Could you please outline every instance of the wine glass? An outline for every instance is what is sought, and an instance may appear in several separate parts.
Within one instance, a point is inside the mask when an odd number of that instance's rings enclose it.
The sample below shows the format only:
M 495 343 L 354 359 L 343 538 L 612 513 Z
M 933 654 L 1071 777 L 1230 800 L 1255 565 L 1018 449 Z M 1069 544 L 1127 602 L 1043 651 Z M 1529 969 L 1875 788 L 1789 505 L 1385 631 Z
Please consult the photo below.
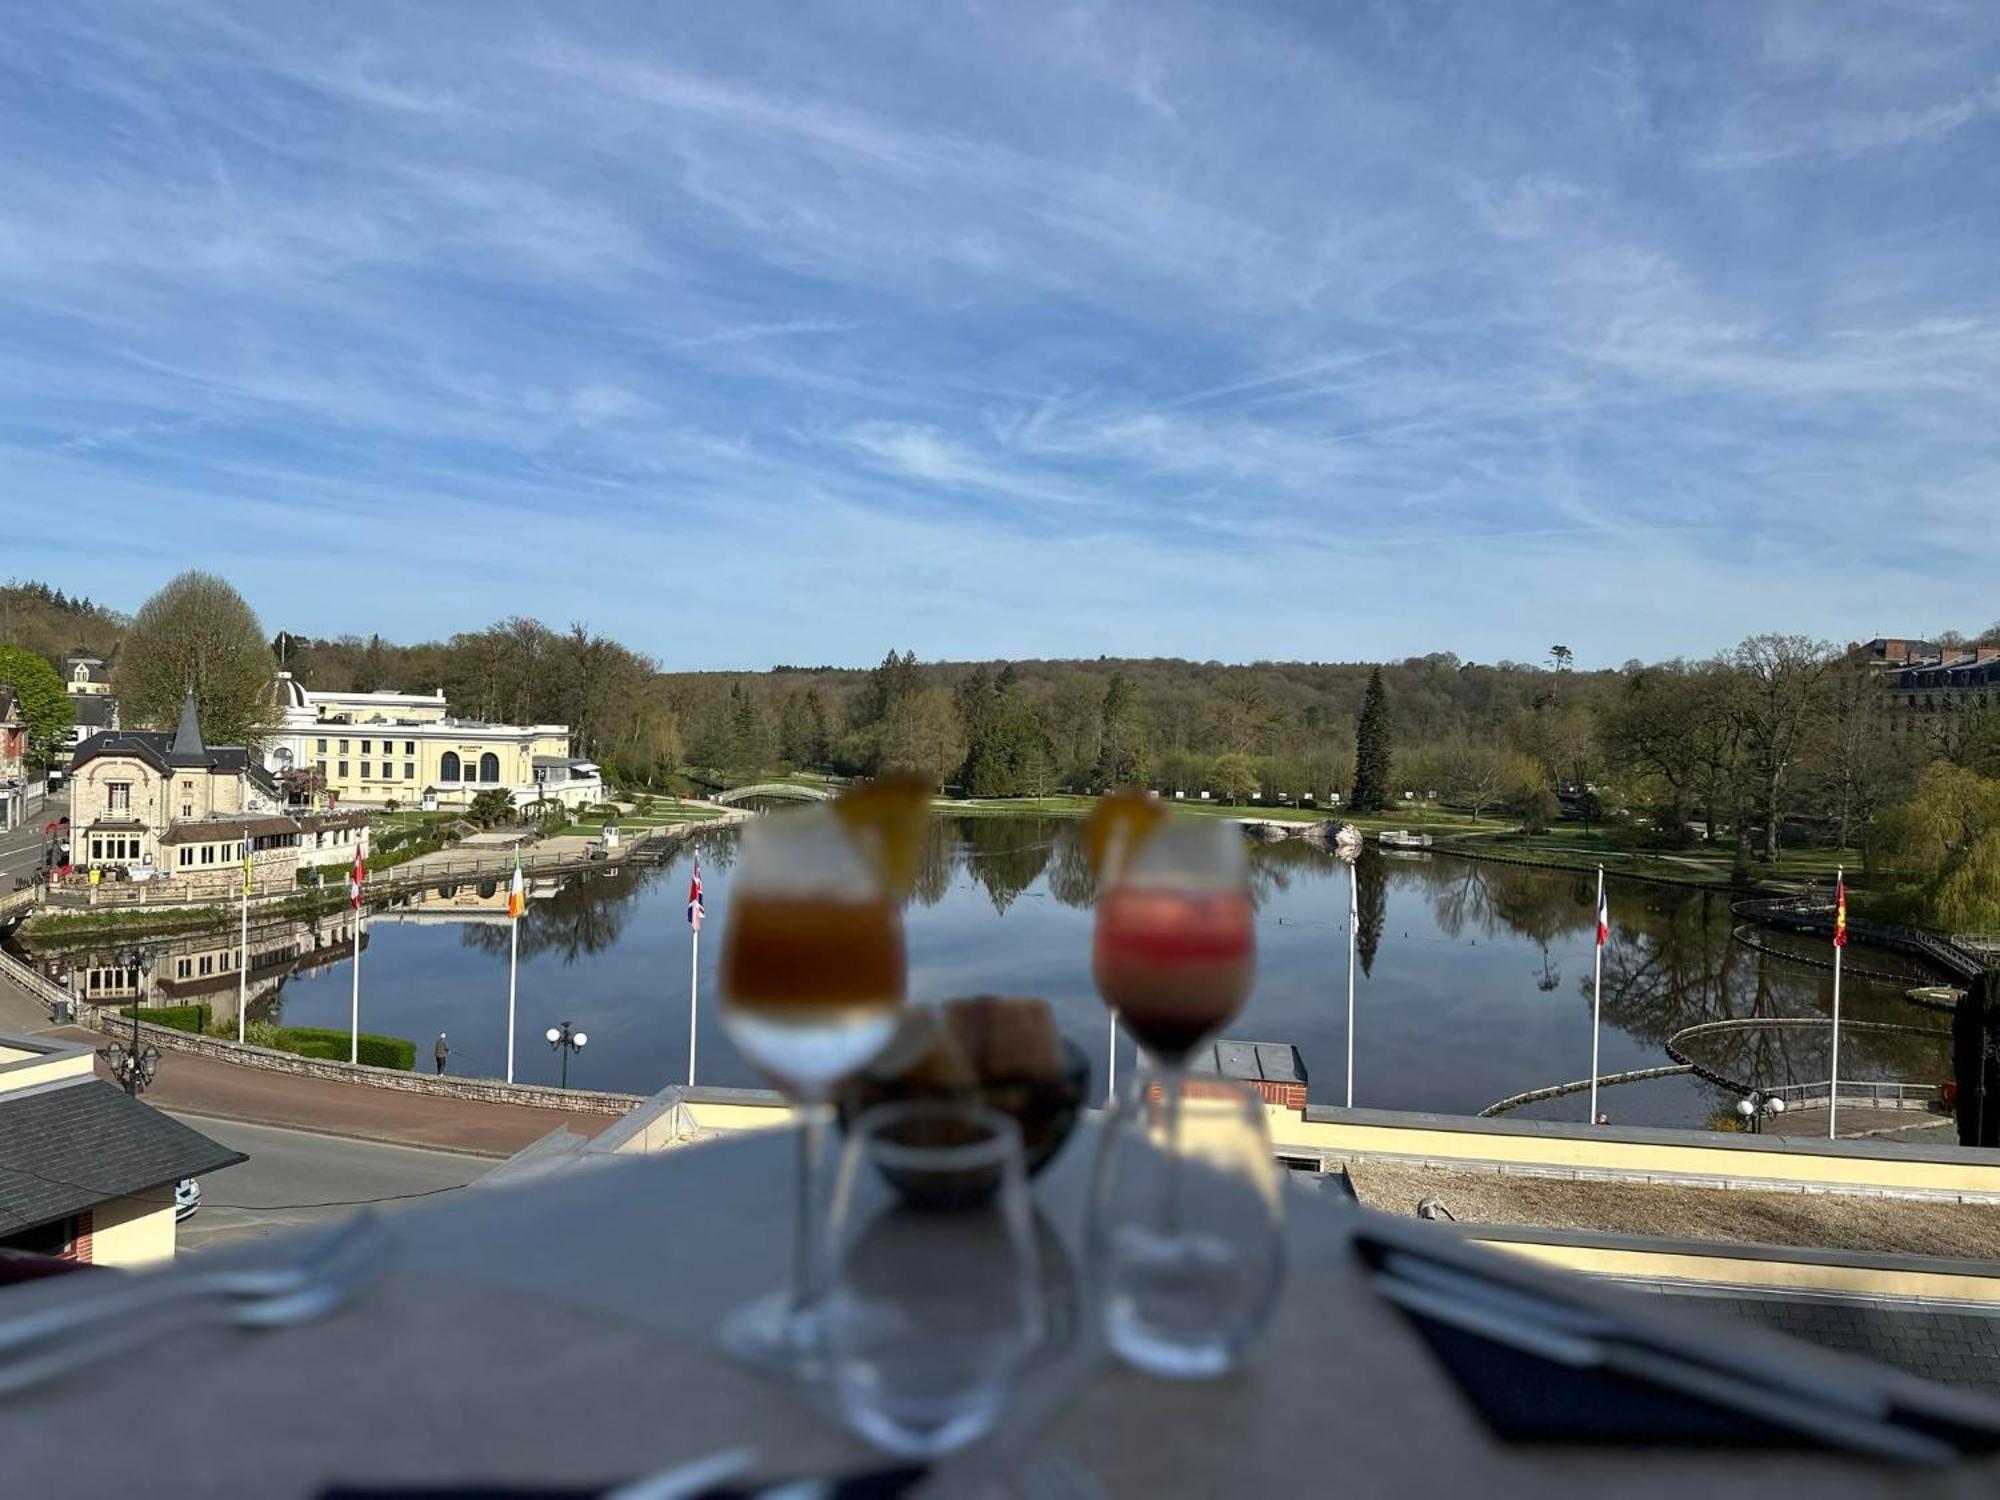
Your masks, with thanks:
M 1035 1235 L 1018 1128 L 1011 1118 L 990 1109 L 957 1102 L 921 1101 L 877 1106 L 852 1122 L 829 1217 L 833 1273 L 821 1320 L 826 1362 L 836 1398 L 849 1424 L 870 1442 L 899 1455 L 930 1459 L 966 1445 L 994 1427 L 1017 1375 L 1042 1337 L 1043 1319 Z
M 817 1178 L 831 1096 L 845 1079 L 871 1061 L 891 1039 L 905 995 L 905 948 L 898 904 L 833 808 L 759 817 L 746 829 L 731 884 L 721 968 L 721 1022 L 741 1054 L 791 1100 L 800 1118 L 791 1285 L 738 1310 L 723 1325 L 724 1346 L 748 1364 L 802 1376 L 815 1374 L 818 1356 L 818 1269 L 814 1229 Z
M 1106 1342 L 1122 1359 L 1149 1373 L 1180 1378 L 1214 1376 L 1231 1368 L 1267 1322 L 1283 1277 L 1282 1177 L 1269 1140 L 1264 1101 L 1252 1088 L 1235 1081 L 1204 1077 L 1188 1084 L 1171 1133 L 1162 1110 L 1144 1089 L 1124 1098 L 1108 1124 L 1093 1184 L 1087 1243 L 1093 1288 Z
M 1126 857 L 1108 860 L 1102 875 L 1094 929 L 1093 974 L 1099 994 L 1155 1061 L 1170 1130 L 1183 1089 L 1186 1062 L 1193 1050 L 1239 1014 L 1254 979 L 1253 916 L 1242 833 L 1233 822 L 1182 815 L 1165 817 Z

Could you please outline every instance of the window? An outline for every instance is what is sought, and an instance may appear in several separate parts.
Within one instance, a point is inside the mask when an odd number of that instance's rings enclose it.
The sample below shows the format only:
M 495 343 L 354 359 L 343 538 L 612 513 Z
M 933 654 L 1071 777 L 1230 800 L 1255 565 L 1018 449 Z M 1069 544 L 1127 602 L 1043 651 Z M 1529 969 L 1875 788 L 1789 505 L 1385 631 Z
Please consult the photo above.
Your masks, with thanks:
M 349 773 L 349 763 L 345 760 L 338 761 L 338 778 L 345 781 Z
M 104 856 L 102 840 L 94 838 L 91 842 L 91 858 L 93 862 L 102 860 Z
M 315 762 L 316 769 L 323 778 L 327 770 L 327 761 L 322 759 Z
M 131 784 L 122 782 L 107 783 L 107 811 L 117 813 L 130 813 L 130 804 Z
M 447 751 L 441 757 L 439 779 L 448 782 L 460 780 L 460 759 L 454 751 Z
M 373 774 L 372 762 L 365 760 L 361 762 L 361 775 L 363 779 L 371 779 Z M 368 742 L 363 742 L 365 750 Z
M 212 865 L 215 861 L 215 847 L 211 844 L 206 844 L 201 847 L 201 864 L 206 865 Z
M 202 955 L 199 960 L 199 971 L 201 975 L 206 976 L 213 973 L 213 955 Z
M 414 762 L 405 762 L 403 769 L 403 779 L 407 781 L 414 781 L 416 777 L 416 767 Z
M 324 738 L 319 738 L 316 745 L 317 753 L 323 755 L 327 753 L 328 749 L 328 740 Z
M 404 743 L 404 754 L 412 757 L 415 753 L 415 742 L 406 740 Z
M 190 867 L 193 862 L 193 851 L 192 846 L 183 846 L 179 851 L 178 864 L 183 867 Z
M 192 970 L 192 959 L 182 958 L 177 961 L 177 977 L 183 979 L 190 977 Z
M 192 804 L 188 803 L 182 803 L 182 818 L 192 818 L 193 814 L 192 809 Z
M 488 751 L 479 758 L 479 779 L 484 782 L 498 782 L 500 778 L 500 764 L 497 755 Z
M 339 753 L 343 754 L 347 754 L 349 750 L 349 741 L 345 739 L 339 740 Z
M 372 740 L 365 739 L 360 742 L 360 750 L 363 755 L 367 755 L 372 753 Z

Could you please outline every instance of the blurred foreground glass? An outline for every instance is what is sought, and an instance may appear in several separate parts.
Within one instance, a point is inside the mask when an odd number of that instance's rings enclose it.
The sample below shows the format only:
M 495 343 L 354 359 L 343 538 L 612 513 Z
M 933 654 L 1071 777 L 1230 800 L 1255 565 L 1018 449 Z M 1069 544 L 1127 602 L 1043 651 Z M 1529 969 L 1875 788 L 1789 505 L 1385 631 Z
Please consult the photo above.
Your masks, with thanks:
M 1041 1338 L 1043 1319 L 1034 1232 L 1018 1129 L 1012 1120 L 992 1110 L 947 1101 L 878 1105 L 855 1120 L 844 1152 L 829 1220 L 833 1279 L 820 1320 L 827 1366 L 841 1410 L 855 1431 L 887 1451 L 914 1457 L 934 1457 L 963 1446 L 989 1431 L 999 1418 L 1018 1373 Z M 906 1191 L 927 1206 L 903 1200 Z
M 758 817 L 746 828 L 729 891 L 721 970 L 721 1022 L 742 1055 L 792 1101 L 801 1117 L 791 1286 L 736 1311 L 723 1326 L 724 1346 L 747 1363 L 807 1375 L 817 1366 L 818 1237 L 815 1231 L 816 1180 L 832 1092 L 876 1055 L 892 1036 L 905 993 L 905 948 L 899 909 L 830 809 Z
M 1125 1361 L 1152 1374 L 1185 1378 L 1217 1375 L 1234 1366 L 1265 1326 L 1283 1278 L 1282 1176 L 1268 1136 L 1264 1101 L 1252 1088 L 1204 1076 L 1188 1083 L 1173 1123 L 1166 1099 L 1143 1085 L 1121 1101 L 1107 1122 L 1093 1185 L 1087 1239 L 1092 1292 L 1107 1342 Z

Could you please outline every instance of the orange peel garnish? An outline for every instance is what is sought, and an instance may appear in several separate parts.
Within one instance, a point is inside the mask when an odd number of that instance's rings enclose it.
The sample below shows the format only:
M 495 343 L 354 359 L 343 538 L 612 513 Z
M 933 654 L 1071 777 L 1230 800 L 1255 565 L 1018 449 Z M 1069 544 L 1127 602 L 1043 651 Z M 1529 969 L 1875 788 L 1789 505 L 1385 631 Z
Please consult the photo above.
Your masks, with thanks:
M 891 772 L 857 784 L 838 794 L 833 807 L 844 829 L 864 855 L 887 894 L 900 901 L 912 890 L 920 868 L 932 787 L 925 777 L 913 772 Z
M 1101 796 L 1085 825 L 1085 852 L 1092 871 L 1101 882 L 1116 881 L 1138 849 L 1166 818 L 1167 811 L 1148 789 L 1128 786 Z

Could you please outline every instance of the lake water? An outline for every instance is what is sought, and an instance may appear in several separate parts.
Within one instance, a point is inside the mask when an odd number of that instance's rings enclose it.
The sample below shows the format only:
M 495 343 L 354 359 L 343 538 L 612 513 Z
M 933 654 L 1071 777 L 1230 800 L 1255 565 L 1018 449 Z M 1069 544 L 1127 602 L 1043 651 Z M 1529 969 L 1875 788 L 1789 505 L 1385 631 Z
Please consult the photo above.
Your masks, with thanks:
M 1362 968 L 1356 998 L 1356 1104 L 1469 1114 L 1519 1091 L 1588 1076 L 1594 921 L 1593 877 L 1445 856 L 1370 853 L 1358 865 Z M 757 1084 L 715 1019 L 716 971 L 729 908 L 734 833 L 718 829 L 663 865 L 603 870 L 539 886 L 521 926 L 516 1078 L 553 1084 L 559 1064 L 542 1033 L 567 1019 L 589 1034 L 589 1046 L 569 1064 L 571 1085 L 643 1093 L 686 1077 L 690 941 L 684 910 L 692 854 L 700 852 L 710 914 L 700 951 L 699 1081 L 724 1085 Z M 1103 1088 L 1109 1023 L 1089 979 L 1092 883 L 1072 820 L 938 817 L 907 923 L 913 1001 L 988 991 L 1047 996 L 1065 1032 L 1095 1060 L 1097 1090 Z M 1828 1007 L 1830 975 L 1736 943 L 1724 895 L 1612 880 L 1612 941 L 1605 953 L 1603 1072 L 1664 1065 L 1666 1037 L 1701 1020 L 1821 1016 Z M 363 960 L 362 1029 L 416 1038 L 422 1067 L 438 1030 L 450 1033 L 452 1073 L 499 1075 L 504 1067 L 508 937 L 503 892 L 491 886 L 436 893 L 370 918 Z M 1297 840 L 1253 847 L 1258 949 L 1257 989 L 1229 1037 L 1296 1044 L 1307 1066 L 1315 1102 L 1341 1103 L 1344 1085 L 1347 871 L 1323 848 Z M 294 935 L 253 966 L 252 1017 L 346 1029 L 352 971 L 338 920 Z M 1699 1054 L 1728 1075 L 1765 1084 L 1825 1077 L 1825 1028 L 1738 1032 Z M 1616 1087 L 1600 1103 L 1620 1123 L 1701 1125 L 1733 1096 L 1687 1076 Z M 1939 1039 L 1844 1033 L 1842 1076 L 1938 1082 L 1948 1072 L 1948 1046 Z M 1904 1004 L 1901 985 L 1850 975 L 1844 987 L 1844 1017 L 1945 1029 L 1949 1019 Z M 1524 1118 L 1584 1119 L 1587 1103 L 1582 1093 L 1523 1109 Z M 1901 960 L 1855 947 L 1848 962 L 1911 974 Z M 211 1003 L 233 1015 L 234 977 L 207 982 Z M 1773 937 L 1779 947 L 1824 958 L 1825 944 Z M 155 965 L 167 977 L 194 946 L 185 941 Z M 204 982 L 197 971 L 180 987 L 158 999 L 191 999 Z M 1118 1069 L 1132 1066 L 1131 1042 L 1121 1042 Z M 41 958 L 55 972 L 81 960 Z

